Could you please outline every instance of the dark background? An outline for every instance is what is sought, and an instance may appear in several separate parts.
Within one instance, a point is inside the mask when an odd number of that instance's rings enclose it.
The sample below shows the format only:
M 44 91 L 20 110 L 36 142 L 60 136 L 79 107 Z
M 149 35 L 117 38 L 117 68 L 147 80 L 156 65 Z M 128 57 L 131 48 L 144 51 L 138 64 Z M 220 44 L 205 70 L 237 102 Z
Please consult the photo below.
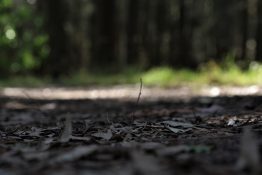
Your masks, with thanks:
M 220 62 L 228 58 L 233 59 L 243 70 L 253 61 L 261 62 L 262 58 L 262 2 L 258 0 L 41 0 L 1 0 L 0 7 L 0 77 L 20 74 L 49 75 L 55 78 L 63 75 L 67 75 L 82 70 L 93 72 L 120 72 L 130 67 L 145 70 L 153 67 L 166 66 L 174 68 L 182 68 L 197 69 L 204 63 L 211 60 Z

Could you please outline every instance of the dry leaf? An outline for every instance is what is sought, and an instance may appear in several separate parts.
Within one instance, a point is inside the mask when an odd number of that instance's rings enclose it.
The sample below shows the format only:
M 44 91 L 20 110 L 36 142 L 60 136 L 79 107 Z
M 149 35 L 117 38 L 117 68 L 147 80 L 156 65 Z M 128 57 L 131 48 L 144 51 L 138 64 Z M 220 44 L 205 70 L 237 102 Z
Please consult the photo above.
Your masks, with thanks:
M 107 132 L 98 132 L 91 135 L 98 138 L 101 138 L 108 141 L 109 140 L 111 139 L 113 135 L 110 129 L 109 128 Z
M 190 123 L 186 123 L 174 121 L 163 121 L 165 122 L 161 122 L 168 125 L 172 127 L 178 127 L 189 128 L 193 128 L 191 127 L 195 126 Z
M 227 125 L 230 126 L 237 126 L 236 122 L 237 124 L 237 118 L 235 115 L 234 117 L 229 119 Z
M 184 133 L 192 130 L 191 128 L 195 126 L 190 123 L 186 123 L 174 121 L 165 121 L 161 123 L 165 124 L 165 127 L 171 131 L 175 133 Z
M 185 133 L 190 131 L 193 129 L 183 129 L 175 128 L 167 126 L 165 127 L 174 133 L 177 133 L 175 134 L 180 133 Z

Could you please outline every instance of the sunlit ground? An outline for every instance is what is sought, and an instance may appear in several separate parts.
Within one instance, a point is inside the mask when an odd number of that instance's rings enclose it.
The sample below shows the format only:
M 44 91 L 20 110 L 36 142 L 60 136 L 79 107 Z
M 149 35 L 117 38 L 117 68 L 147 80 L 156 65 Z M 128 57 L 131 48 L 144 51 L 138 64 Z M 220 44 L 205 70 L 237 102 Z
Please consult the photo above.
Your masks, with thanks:
M 15 97 L 29 99 L 106 99 L 135 99 L 138 97 L 140 86 L 138 83 L 137 85 L 131 86 L 126 85 L 126 86 L 97 87 L 83 88 L 57 88 L 53 87 L 47 88 L 2 88 L 0 91 L 0 96 L 11 97 Z M 142 91 L 141 100 L 171 99 L 184 98 L 189 98 L 193 96 L 203 96 L 214 97 L 222 95 L 230 96 L 235 95 L 262 95 L 262 88 L 258 86 L 253 85 L 253 86 L 240 87 L 228 86 L 207 86 L 199 88 L 181 87 L 170 88 L 150 87 L 143 87 Z

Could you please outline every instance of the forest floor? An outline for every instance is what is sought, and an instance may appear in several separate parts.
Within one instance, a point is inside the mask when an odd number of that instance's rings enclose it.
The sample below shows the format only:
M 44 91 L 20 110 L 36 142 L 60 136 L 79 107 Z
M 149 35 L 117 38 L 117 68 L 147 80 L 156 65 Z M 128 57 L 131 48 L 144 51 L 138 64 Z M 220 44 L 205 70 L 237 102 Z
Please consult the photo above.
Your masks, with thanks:
M 257 175 L 261 174 L 262 138 L 262 88 L 257 86 L 243 87 L 208 87 L 197 89 L 192 89 L 185 87 L 180 87 L 165 89 L 153 87 L 143 88 L 139 103 L 137 99 L 139 90 L 139 86 L 118 86 L 110 88 L 95 87 L 74 89 L 66 88 L 5 88 L 0 90 L 0 175 L 27 175 L 31 174 L 46 175 L 69 175 L 74 174 L 107 175 L 167 175 L 176 174 L 205 175 L 252 174 Z

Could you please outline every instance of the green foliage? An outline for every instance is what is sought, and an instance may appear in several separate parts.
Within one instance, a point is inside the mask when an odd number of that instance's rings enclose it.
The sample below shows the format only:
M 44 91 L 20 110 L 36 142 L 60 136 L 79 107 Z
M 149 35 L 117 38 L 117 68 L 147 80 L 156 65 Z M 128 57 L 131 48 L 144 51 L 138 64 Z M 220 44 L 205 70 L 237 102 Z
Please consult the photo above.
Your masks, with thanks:
M 46 34 L 42 31 L 43 25 L 43 21 L 42 17 L 38 15 L 34 15 L 35 9 L 35 5 L 30 5 L 25 1 L 18 4 L 11 0 L 3 0 L 0 5 L 0 32 L 4 34 L 0 36 L 0 73 L 2 77 L 8 75 L 16 74 L 21 73 L 26 73 L 37 68 L 43 61 L 48 55 L 49 51 L 47 44 L 48 38 Z
M 163 68 L 158 68 L 152 69 L 143 74 L 142 76 L 144 83 L 151 85 L 153 85 L 157 83 L 159 85 L 166 85 L 171 83 L 172 81 L 173 83 L 174 71 L 172 69 L 165 67 L 161 67 Z
M 47 77 L 43 78 L 36 77 L 28 75 L 26 75 L 21 76 L 17 76 L 7 79 L 1 79 L 0 82 L 0 86 L 3 87 L 7 86 L 18 87 L 42 87 L 52 83 L 51 79 Z
M 144 85 L 157 86 L 166 87 L 171 86 L 190 85 L 188 86 L 211 85 L 236 85 L 240 86 L 245 85 L 262 85 L 262 81 L 260 75 L 262 75 L 262 65 L 256 62 L 252 62 L 247 70 L 242 70 L 234 63 L 223 63 L 219 64 L 211 61 L 206 64 L 198 71 L 194 71 L 186 69 L 179 70 L 175 70 L 168 67 L 164 67 L 154 68 L 145 72 L 134 71 L 136 69 L 130 69 L 118 74 L 102 74 L 104 73 L 96 74 L 90 73 L 86 71 L 80 71 L 77 73 L 67 77 L 63 77 L 59 80 L 53 81 L 47 77 L 43 80 L 38 78 L 30 77 L 16 77 L 9 80 L 4 80 L 0 81 L 0 85 L 11 86 L 40 86 L 46 84 L 51 84 L 67 86 L 78 86 L 101 85 L 129 84 L 138 83 L 140 76 L 143 80 Z
M 217 85 L 254 85 L 252 84 L 262 85 L 262 80 L 260 76 L 262 75 L 262 65 L 256 62 L 252 62 L 247 70 L 243 70 L 237 65 L 232 57 L 226 57 L 223 62 L 219 64 L 213 61 L 210 61 L 202 66 L 199 71 L 194 71 L 186 69 L 178 70 L 174 70 L 170 68 L 164 67 L 152 69 L 149 71 L 142 74 L 143 79 L 146 85 L 151 85 L 165 86 L 184 85 Z
M 249 36 L 259 36 L 255 33 L 249 34 L 242 25 L 249 25 L 251 16 L 246 18 L 241 15 L 247 10 L 240 1 L 210 1 L 202 0 L 198 3 L 179 1 L 148 2 L 132 1 L 126 5 L 119 1 L 112 1 L 105 3 L 99 3 L 92 1 L 38 1 L 38 6 L 32 1 L 1 0 L 0 7 L 0 61 L 0 77 L 15 77 L 19 75 L 30 75 L 36 72 L 43 72 L 47 75 L 55 77 L 66 76 L 61 78 L 60 82 L 71 85 L 108 84 L 134 83 L 142 77 L 146 85 L 170 86 L 184 84 L 236 84 L 240 85 L 256 83 L 261 84 L 259 76 L 261 72 L 261 64 L 251 63 L 249 68 L 242 70 L 235 62 L 235 58 L 249 58 L 243 59 L 243 63 L 248 63 L 251 57 L 255 57 L 255 52 L 260 53 L 259 45 L 259 40 L 250 38 Z M 193 67 L 205 62 L 211 56 L 220 63 L 209 61 L 196 71 L 185 69 L 175 70 L 174 67 Z M 147 71 L 138 71 L 128 68 L 131 64 L 138 67 L 151 68 Z M 110 75 L 105 73 L 106 69 L 119 73 Z M 98 74 L 88 73 L 92 68 L 98 71 Z M 152 66 L 166 65 L 166 67 L 156 68 Z M 48 55 L 52 48 L 52 55 Z M 260 32 L 260 28 L 254 31 Z M 253 59 L 259 61 L 259 57 Z M 116 10 L 109 8 L 116 7 Z M 41 10 L 36 8 L 41 6 Z M 248 67 L 248 64 L 242 66 Z
M 132 69 L 128 69 L 130 70 L 127 70 L 118 74 L 113 74 L 95 73 L 97 74 L 86 72 L 88 71 L 81 70 L 78 72 L 70 76 L 62 77 L 61 79 L 61 83 L 66 86 L 79 86 L 98 85 L 104 85 L 123 84 L 128 84 L 135 83 L 141 74 L 141 73 L 136 71 Z

